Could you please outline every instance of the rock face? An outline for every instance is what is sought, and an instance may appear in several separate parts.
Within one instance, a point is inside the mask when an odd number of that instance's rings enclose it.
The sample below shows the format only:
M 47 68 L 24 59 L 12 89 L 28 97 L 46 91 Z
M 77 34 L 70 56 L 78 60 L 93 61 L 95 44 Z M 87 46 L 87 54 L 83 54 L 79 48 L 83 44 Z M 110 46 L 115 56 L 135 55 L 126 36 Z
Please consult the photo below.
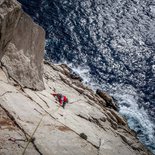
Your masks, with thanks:
M 1 59 L 5 51 L 5 48 L 7 45 L 11 40 L 12 39 L 15 28 L 17 25 L 19 19 L 21 7 L 20 7 L 19 3 L 15 2 L 17 1 L 11 0 L 1 0 L 0 3 L 0 59 Z
M 0 107 L 0 138 L 1 136 L 0 145 L 0 154 L 3 155 L 10 153 L 15 154 L 16 151 L 16 154 L 21 154 L 21 147 L 22 149 L 25 144 L 26 146 L 27 141 L 24 133 L 15 125 L 14 121 L 11 120 L 8 116 L 8 115 L 5 110 Z M 27 151 L 28 154 L 32 154 L 36 155 L 39 153 L 34 149 L 33 144 L 30 144 L 30 145 Z M 9 153 L 8 151 L 9 149 Z
M 117 106 L 114 102 L 111 96 L 110 96 L 106 93 L 98 89 L 96 90 L 96 94 L 100 96 L 103 100 L 105 100 L 107 108 L 108 107 L 110 107 L 117 111 L 118 111 L 118 107 Z
M 3 141 L 0 138 L 0 153 L 14 155 L 21 154 L 26 146 L 28 140 L 34 131 L 40 120 L 42 119 L 41 123 L 38 128 L 33 137 L 34 141 L 32 141 L 26 150 L 26 154 L 30 154 L 55 155 L 89 155 L 142 155 L 152 155 L 138 140 L 133 132 L 128 127 L 125 121 L 116 111 L 105 106 L 106 107 L 101 106 L 97 96 L 88 88 L 82 84 L 79 80 L 70 78 L 69 73 L 66 75 L 67 68 L 61 65 L 44 64 L 44 74 L 45 90 L 41 91 L 35 91 L 25 88 L 21 90 L 18 85 L 14 86 L 10 85 L 8 79 L 4 73 L 0 68 L 0 110 L 2 109 L 6 113 L 9 120 L 13 126 L 12 130 L 8 131 L 6 128 L 11 127 L 7 123 L 5 127 L 1 124 L 6 120 L 0 120 L 0 133 L 3 132 Z M 62 93 L 68 97 L 70 102 L 66 105 L 65 109 L 59 107 L 56 99 L 50 94 L 55 92 Z M 25 142 L 17 141 L 20 139 L 25 139 Z M 17 139 L 14 143 L 10 139 Z M 16 148 L 14 147 L 20 145 L 20 147 Z M 5 148 L 3 142 L 5 140 Z
M 21 10 L 18 10 L 20 16 L 13 14 L 14 18 L 12 20 L 13 23 L 17 23 L 14 30 L 10 29 L 11 30 L 7 29 L 8 33 L 12 33 L 11 37 L 6 41 L 8 41 L 6 46 L 5 49 L 3 47 L 3 53 L 5 53 L 2 59 L 2 64 L 6 69 L 9 76 L 16 81 L 23 87 L 25 87 L 37 90 L 43 90 L 44 86 L 42 77 L 43 73 L 43 62 L 44 50 L 45 34 L 43 29 L 32 21 L 32 19 L 27 15 L 20 9 Z M 11 25 L 11 23 L 8 19 L 8 25 Z M 4 1 L 4 3 L 8 4 L 8 1 Z M 12 18 L 8 14 L 8 18 Z M 6 34 L 4 37 L 5 38 Z
M 112 103 L 112 98 L 103 92 L 99 92 L 96 94 L 89 88 L 81 83 L 81 79 L 77 76 L 73 76 L 68 67 L 64 65 L 54 65 L 48 63 L 44 65 L 44 75 L 43 72 L 43 68 L 44 32 L 38 25 L 34 24 L 30 17 L 28 16 L 21 10 L 19 5 L 14 0 L 2 0 L 0 3 L 0 11 L 6 12 L 7 18 L 1 13 L 2 18 L 0 27 L 1 32 L 1 50 L 5 53 L 2 59 L 2 66 L 0 69 L 0 148 L 0 154 L 7 155 L 30 154 L 39 155 L 101 155 L 153 155 L 138 140 L 133 132 L 129 129 L 125 120 L 115 110 L 115 106 L 106 106 Z M 55 92 L 63 94 L 67 96 L 70 102 L 66 105 L 65 109 L 59 106 L 57 100 L 50 94 Z M 14 81 L 14 86 L 10 84 L 10 80 L 10 76 Z M 42 90 L 44 87 L 45 83 L 45 90 L 41 91 L 33 91 L 32 89 Z M 17 7 L 17 13 L 11 10 Z M 4 74 L 4 70 L 8 73 L 8 77 Z M 11 11 L 12 12 L 7 14 L 7 11 Z M 8 25 L 12 23 L 12 27 Z M 45 77 L 42 79 L 42 74 Z

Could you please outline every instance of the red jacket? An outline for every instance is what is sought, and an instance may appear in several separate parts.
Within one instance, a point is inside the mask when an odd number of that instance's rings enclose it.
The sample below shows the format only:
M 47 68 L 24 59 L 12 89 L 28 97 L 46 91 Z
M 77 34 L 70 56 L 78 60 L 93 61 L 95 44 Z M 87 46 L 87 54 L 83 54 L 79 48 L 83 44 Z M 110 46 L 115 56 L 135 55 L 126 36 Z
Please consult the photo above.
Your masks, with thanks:
M 65 101 L 66 103 L 68 101 L 67 97 L 61 94 L 55 94 L 57 93 L 53 94 L 51 94 L 55 97 L 56 96 L 57 97 L 60 104 L 61 107 Z

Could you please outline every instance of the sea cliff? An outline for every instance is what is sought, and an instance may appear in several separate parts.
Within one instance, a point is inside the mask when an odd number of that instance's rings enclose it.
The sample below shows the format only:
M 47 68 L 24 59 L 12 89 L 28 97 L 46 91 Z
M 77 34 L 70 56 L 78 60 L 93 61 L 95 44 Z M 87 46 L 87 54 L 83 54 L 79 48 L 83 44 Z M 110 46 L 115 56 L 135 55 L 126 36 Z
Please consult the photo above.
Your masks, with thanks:
M 57 65 L 43 60 L 44 55 L 45 33 L 41 27 L 34 23 L 32 19 L 25 13 L 22 11 L 21 6 L 16 0 L 2 0 L 0 3 L 0 57 L 1 61 L 0 76 L 0 154 L 9 155 L 27 154 L 56 155 L 112 155 L 151 155 L 152 153 L 144 147 L 136 137 L 136 133 L 129 129 L 126 121 L 118 112 L 117 105 L 109 95 L 99 90 L 95 92 L 81 82 L 83 80 L 78 76 L 73 74 L 71 69 L 64 64 Z M 62 93 L 68 97 L 69 101 L 65 108 L 59 107 L 59 103 L 57 101 L 50 93 Z M 29 143 L 28 147 L 25 146 Z

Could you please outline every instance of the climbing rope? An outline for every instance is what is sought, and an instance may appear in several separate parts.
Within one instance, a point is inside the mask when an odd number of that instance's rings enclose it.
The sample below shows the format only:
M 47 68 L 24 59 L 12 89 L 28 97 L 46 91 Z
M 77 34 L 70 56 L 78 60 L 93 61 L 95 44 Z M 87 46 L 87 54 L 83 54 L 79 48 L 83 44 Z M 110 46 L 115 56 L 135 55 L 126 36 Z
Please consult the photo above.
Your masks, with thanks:
M 22 155 L 25 155 L 26 150 L 28 147 L 29 144 L 31 144 L 29 143 L 33 141 L 33 137 L 40 125 L 43 119 L 48 113 L 46 112 L 42 117 L 36 127 L 34 131 L 28 140 L 27 144 L 23 151 Z M 53 114 L 59 110 L 60 106 L 58 106 L 58 107 L 54 112 Z

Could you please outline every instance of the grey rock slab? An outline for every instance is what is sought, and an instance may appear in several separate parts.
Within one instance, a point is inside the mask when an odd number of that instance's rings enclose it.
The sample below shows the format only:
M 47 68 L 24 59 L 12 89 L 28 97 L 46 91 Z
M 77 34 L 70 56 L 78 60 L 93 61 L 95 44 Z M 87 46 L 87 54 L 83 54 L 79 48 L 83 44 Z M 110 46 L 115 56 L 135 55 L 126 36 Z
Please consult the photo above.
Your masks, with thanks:
M 30 89 L 39 90 L 43 90 L 44 88 L 43 77 L 43 60 L 44 52 L 45 34 L 44 30 L 39 26 L 33 22 L 31 18 L 23 12 L 21 10 L 21 15 L 19 19 L 18 23 L 14 31 L 13 36 L 9 43 L 8 44 L 5 49 L 5 53 L 2 59 L 2 63 L 4 67 L 5 67 L 7 71 L 9 76 L 11 77 L 23 87 L 32 88 Z
M 69 128 L 65 126 L 64 126 L 56 121 L 49 121 L 49 117 L 47 115 L 44 120 L 37 132 L 39 133 L 36 135 L 37 140 L 37 143 L 40 143 L 42 146 L 43 142 L 45 144 L 44 147 L 45 152 L 46 150 L 50 150 L 50 152 L 48 151 L 44 154 L 61 155 L 61 154 L 68 155 L 66 154 L 73 155 L 78 155 L 80 154 L 85 155 L 89 154 L 94 155 L 92 154 L 97 154 L 97 149 L 96 149 L 84 140 L 83 140 Z M 46 130 L 46 134 L 45 136 L 45 132 Z M 44 129 L 44 130 L 42 129 L 43 127 Z M 39 137 L 37 137 L 38 136 L 39 134 Z
M 68 154 L 76 154 L 78 155 L 79 153 L 85 155 L 89 152 L 89 154 L 96 154 L 97 150 L 92 146 L 88 143 L 83 140 L 76 134 L 70 129 L 53 119 L 48 115 L 44 116 L 44 117 L 42 122 L 35 134 L 34 136 L 36 140 L 35 139 L 35 143 L 41 152 L 48 155 L 53 154 L 51 155 Z M 16 120 L 23 129 L 30 135 L 31 135 L 38 123 L 42 116 L 41 114 L 34 110 L 34 108 L 41 112 L 41 110 L 36 103 L 32 103 L 32 101 L 29 101 L 26 97 L 22 97 L 21 93 L 16 95 L 14 94 L 11 96 L 10 94 L 4 97 L 6 98 L 2 100 L 1 99 L 3 107 L 5 104 L 5 108 L 14 116 Z
M 26 138 L 24 134 L 14 123 L 8 116 L 4 110 L 0 107 L 0 154 L 3 155 L 21 155 L 23 151 L 23 149 L 26 144 L 27 143 Z M 35 155 L 39 155 L 39 154 L 35 149 L 31 143 L 25 155 L 33 154 Z
M 2 81 L 7 83 L 8 81 L 6 76 L 4 72 L 0 69 L 0 79 L 1 83 Z
M 122 144 L 120 143 L 121 139 L 118 138 L 120 137 L 114 138 L 112 136 L 110 140 L 110 138 L 108 139 L 105 138 L 101 140 L 100 153 L 100 155 L 133 155 L 131 154 L 135 155 L 137 154 L 130 148 L 131 147 L 125 146 L 122 142 Z
M 35 143 L 39 149 L 44 154 L 49 155 L 53 154 L 51 155 L 70 154 L 76 155 L 80 154 L 85 155 L 90 154 L 92 155 L 97 154 L 97 149 L 87 142 L 79 137 L 77 134 L 67 127 L 47 114 L 44 117 L 42 122 L 35 134 L 34 136 L 35 138 Z M 41 115 L 46 113 L 34 102 L 26 96 L 18 92 L 19 93 L 14 93 L 6 94 L 0 98 L 1 102 L 1 105 L 5 107 L 14 118 L 19 125 L 27 134 L 31 135 L 42 117 L 43 116 Z
M 1 0 L 0 3 L 0 61 L 5 52 L 5 48 L 12 38 L 13 36 L 13 34 L 17 25 L 20 15 L 21 6 L 20 5 L 17 1 L 13 0 Z
M 73 113 L 76 111 L 71 111 L 68 109 L 63 110 L 61 106 L 60 109 L 57 104 L 57 103 L 54 102 L 55 99 L 51 96 L 51 100 L 48 98 L 45 99 L 45 96 L 42 96 L 40 95 L 44 101 L 46 101 L 47 104 L 51 106 L 50 107 L 49 109 L 42 100 L 39 99 L 37 95 L 33 93 L 33 91 L 27 89 L 25 92 L 30 95 L 32 99 L 37 101 L 38 104 L 52 116 L 56 119 L 61 123 L 65 125 L 75 132 L 76 133 L 80 135 L 80 133 L 85 133 L 88 137 L 88 141 L 94 145 L 98 147 L 99 143 L 99 138 L 102 137 L 102 129 L 100 129 L 97 125 L 90 122 L 80 117 L 78 117 L 76 113 Z M 83 108 L 81 106 L 81 111 L 83 110 L 83 113 L 86 114 L 86 112 L 89 116 L 89 112 L 90 108 L 94 108 L 86 104 L 88 106 L 83 107 Z M 77 110 L 78 108 L 79 105 L 77 105 Z M 67 95 L 67 90 L 66 93 Z M 70 106 L 72 105 L 67 105 Z M 87 131 L 86 133 L 84 132 Z M 80 109 L 79 110 L 80 112 Z
M 89 104 L 84 96 L 79 94 L 77 91 L 60 81 L 59 76 L 54 76 L 56 75 L 55 71 L 51 69 L 50 73 L 57 81 L 53 81 L 50 79 L 43 79 L 46 83 L 46 89 L 42 91 L 34 91 L 30 89 L 24 89 L 24 91 L 19 90 L 18 87 L 11 86 L 7 83 L 0 81 L 0 102 L 3 107 L 13 116 L 18 124 L 28 135 L 32 134 L 42 117 L 43 119 L 35 134 L 34 133 L 35 140 L 34 142 L 41 153 L 48 155 L 59 155 L 63 154 L 70 155 L 88 155 L 86 154 L 95 155 L 111 155 L 115 154 L 124 155 L 124 154 L 131 155 L 136 155 L 137 151 L 133 150 L 120 136 L 115 130 L 111 128 L 110 123 L 105 117 L 105 113 L 106 109 L 102 110 Z M 56 88 L 57 92 L 64 94 L 71 100 L 76 99 L 81 99 L 78 103 L 72 104 L 68 104 L 64 109 L 58 106 L 58 103 L 54 97 L 49 93 L 54 93 L 53 88 Z M 104 117 L 106 120 L 100 123 L 105 129 L 101 127 L 96 123 L 90 120 L 93 119 L 99 120 Z M 83 139 L 79 136 L 83 132 L 87 137 L 87 139 Z M 3 81 L 7 80 L 5 76 L 2 77 Z M 50 69 L 48 67 L 48 72 Z M 50 83 L 52 85 L 47 85 Z

